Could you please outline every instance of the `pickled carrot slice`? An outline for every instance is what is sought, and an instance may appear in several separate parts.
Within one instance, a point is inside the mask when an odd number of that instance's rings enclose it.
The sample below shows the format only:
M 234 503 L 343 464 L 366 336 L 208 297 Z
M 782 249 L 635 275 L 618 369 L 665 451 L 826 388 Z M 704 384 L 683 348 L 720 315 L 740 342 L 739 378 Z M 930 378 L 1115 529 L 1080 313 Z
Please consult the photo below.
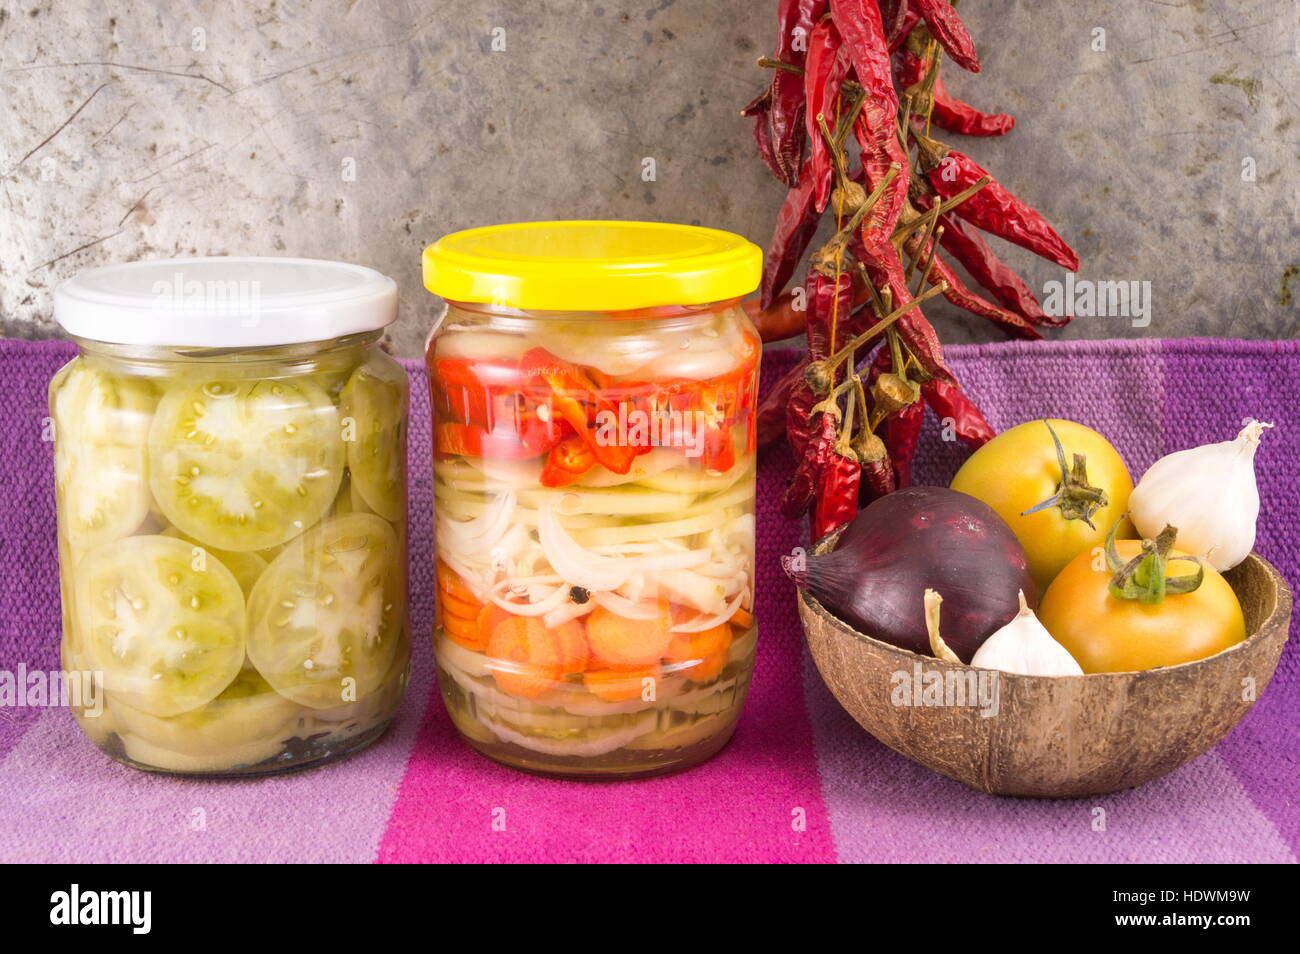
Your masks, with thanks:
M 725 623 L 704 631 L 693 634 L 675 634 L 664 654 L 666 662 L 683 664 L 679 671 L 695 682 L 703 682 L 716 677 L 725 666 L 729 647 L 732 641 L 731 627 Z
M 513 616 L 508 611 L 494 603 L 487 603 L 479 610 L 476 621 L 477 645 L 466 647 L 480 651 L 485 651 L 493 630 L 497 624 Z
M 738 608 L 729 621 L 732 624 L 743 630 L 746 630 L 753 626 L 754 622 L 753 614 L 743 608 Z
M 478 601 L 467 602 L 451 594 L 441 593 L 438 601 L 446 615 L 453 615 L 469 621 L 476 621 L 482 606 Z
M 470 604 L 478 604 L 478 600 L 470 589 L 466 586 L 457 573 L 453 570 L 442 560 L 437 560 L 436 565 L 436 576 L 440 591 Z
M 636 668 L 652 666 L 661 659 L 672 638 L 667 603 L 660 603 L 660 614 L 656 618 L 647 620 L 623 618 L 602 607 L 595 609 L 587 618 L 586 634 L 593 658 L 609 667 Z
M 658 665 L 631 670 L 609 669 L 589 670 L 583 674 L 584 684 L 588 691 L 602 700 L 610 702 L 622 702 L 640 698 L 645 687 L 644 679 L 649 678 L 657 681 L 661 676 L 661 670 Z
M 480 651 L 484 648 L 479 636 L 478 628 L 475 620 L 467 620 L 460 617 L 444 613 L 442 619 L 442 627 L 447 636 L 460 645 L 468 649 Z
M 587 669 L 590 659 L 590 649 L 583 624 L 578 620 L 571 620 L 552 630 L 557 642 L 561 663 L 561 670 L 565 675 L 582 673 Z
M 563 673 L 557 638 L 538 619 L 531 617 L 511 616 L 493 626 L 486 650 L 493 661 L 493 675 L 502 691 L 527 698 L 536 698 L 554 686 Z

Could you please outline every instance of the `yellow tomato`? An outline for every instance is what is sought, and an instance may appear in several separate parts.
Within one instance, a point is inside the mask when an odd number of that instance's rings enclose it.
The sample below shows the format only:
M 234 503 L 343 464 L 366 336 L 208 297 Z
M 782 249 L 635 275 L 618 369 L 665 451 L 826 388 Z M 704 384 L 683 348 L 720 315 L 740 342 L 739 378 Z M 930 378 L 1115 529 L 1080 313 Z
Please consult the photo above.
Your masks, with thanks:
M 1068 562 L 1080 553 L 1102 545 L 1111 526 L 1125 513 L 1134 484 L 1120 455 L 1103 436 L 1083 425 L 1061 419 L 1037 420 L 1019 425 L 1001 433 L 971 455 L 953 479 L 952 488 L 984 501 L 1008 523 L 1026 552 L 1031 573 L 1041 593 Z M 1091 527 L 1083 518 L 1067 516 L 1064 508 L 1054 505 L 1033 513 L 1024 513 L 1056 494 L 1063 478 L 1052 429 L 1060 439 L 1068 469 L 1074 469 L 1074 455 L 1084 455 L 1088 485 L 1105 492 L 1106 503 L 1091 512 Z M 1134 535 L 1126 519 L 1116 534 L 1121 538 Z
M 1180 664 L 1210 656 L 1245 640 L 1245 622 L 1238 599 L 1225 579 L 1212 567 L 1204 563 L 1204 580 L 1194 592 L 1167 596 L 1158 604 L 1118 598 L 1108 592 L 1112 576 L 1102 555 L 1089 552 L 1078 554 L 1053 581 L 1040 603 L 1037 614 L 1049 633 L 1069 651 L 1086 673 L 1135 671 Z M 1141 551 L 1140 540 L 1119 540 L 1116 544 L 1121 559 L 1127 563 Z M 1169 564 L 1169 574 L 1183 575 L 1195 571 L 1191 563 L 1180 561 Z M 1184 556 L 1181 551 L 1173 550 L 1170 556 Z

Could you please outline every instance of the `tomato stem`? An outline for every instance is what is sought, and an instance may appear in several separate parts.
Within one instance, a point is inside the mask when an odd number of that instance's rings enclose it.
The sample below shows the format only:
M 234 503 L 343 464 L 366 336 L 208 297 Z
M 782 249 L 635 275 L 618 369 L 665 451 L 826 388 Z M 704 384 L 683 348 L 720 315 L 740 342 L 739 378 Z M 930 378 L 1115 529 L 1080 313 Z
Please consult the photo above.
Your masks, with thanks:
M 1115 535 L 1119 526 L 1128 515 L 1120 517 L 1110 529 L 1105 542 L 1105 555 L 1108 568 L 1115 574 L 1109 585 L 1111 595 L 1119 599 L 1138 600 L 1150 604 L 1160 604 L 1167 595 L 1178 595 L 1192 592 L 1199 588 L 1204 578 L 1204 566 L 1196 557 L 1170 555 L 1177 537 L 1177 528 L 1167 525 L 1154 540 L 1143 539 L 1140 554 L 1124 564 L 1115 542 Z M 1166 577 L 1168 563 L 1179 560 L 1197 563 L 1197 573 L 1176 577 Z
M 1091 519 L 1097 511 L 1108 504 L 1108 497 L 1103 489 L 1091 486 L 1088 482 L 1086 467 L 1086 455 L 1074 453 L 1072 468 L 1067 468 L 1064 449 L 1058 436 L 1049 421 L 1043 420 L 1053 439 L 1061 475 L 1055 494 L 1031 508 L 1021 513 L 1022 517 L 1055 506 L 1059 508 L 1063 517 L 1068 520 L 1079 519 L 1091 528 L 1095 529 Z

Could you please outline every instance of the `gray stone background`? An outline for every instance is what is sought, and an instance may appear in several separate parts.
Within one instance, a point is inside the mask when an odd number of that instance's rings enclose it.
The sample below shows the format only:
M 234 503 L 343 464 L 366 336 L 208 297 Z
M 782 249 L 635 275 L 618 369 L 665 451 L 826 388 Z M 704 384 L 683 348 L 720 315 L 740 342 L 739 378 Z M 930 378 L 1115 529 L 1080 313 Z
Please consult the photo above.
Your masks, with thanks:
M 0 332 L 17 337 L 52 337 L 51 290 L 58 281 L 90 266 L 145 257 L 218 254 L 291 255 L 349 260 L 373 266 L 399 279 L 403 314 L 390 336 L 396 352 L 417 354 L 434 310 L 418 272 L 421 248 L 449 230 L 501 221 L 558 217 L 622 217 L 697 222 L 733 230 L 765 245 L 782 193 L 753 152 L 749 123 L 736 113 L 766 81 L 754 58 L 772 48 L 775 0 L 462 0 L 254 3 L 32 0 L 0 4 Z M 966 0 L 960 5 L 985 65 L 978 77 L 945 67 L 950 90 L 984 108 L 1013 112 L 1020 125 L 1002 140 L 964 140 L 958 144 L 1052 220 L 1083 256 L 1082 279 L 1151 281 L 1154 319 L 1142 329 L 1121 318 L 1079 318 L 1058 336 L 1075 337 L 1211 335 L 1294 338 L 1300 330 L 1300 190 L 1300 5 L 1294 0 Z M 940 333 L 949 342 L 996 338 L 986 323 L 939 308 Z M 1061 271 L 1017 249 L 1006 254 L 1037 289 Z M 655 159 L 656 181 L 642 181 L 644 158 Z

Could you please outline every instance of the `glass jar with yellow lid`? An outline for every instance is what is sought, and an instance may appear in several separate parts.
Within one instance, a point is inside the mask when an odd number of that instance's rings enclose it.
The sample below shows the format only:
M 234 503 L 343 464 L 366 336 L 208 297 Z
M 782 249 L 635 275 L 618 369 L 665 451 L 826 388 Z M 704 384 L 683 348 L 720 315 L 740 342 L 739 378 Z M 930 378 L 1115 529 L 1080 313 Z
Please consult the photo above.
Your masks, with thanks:
M 109 755 L 136 767 L 159 772 L 212 775 L 258 774 L 284 770 L 353 751 L 378 737 L 392 720 L 408 677 L 409 640 L 406 616 L 406 477 L 407 378 L 404 369 L 377 346 L 383 328 L 396 318 L 396 283 L 371 269 L 342 263 L 293 259 L 212 258 L 136 262 L 83 272 L 55 289 L 54 316 L 80 347 L 51 383 L 65 671 L 88 675 L 103 692 L 74 711 L 80 728 Z
M 761 343 L 737 301 L 758 286 L 761 250 L 736 235 L 699 227 L 637 222 L 530 222 L 470 230 L 446 236 L 424 252 L 424 283 L 446 302 L 426 348 L 432 405 L 437 611 L 433 643 L 447 711 L 467 743 L 490 758 L 525 770 L 571 777 L 632 777 L 680 770 L 714 755 L 730 738 L 748 688 L 754 660 L 755 411 Z

